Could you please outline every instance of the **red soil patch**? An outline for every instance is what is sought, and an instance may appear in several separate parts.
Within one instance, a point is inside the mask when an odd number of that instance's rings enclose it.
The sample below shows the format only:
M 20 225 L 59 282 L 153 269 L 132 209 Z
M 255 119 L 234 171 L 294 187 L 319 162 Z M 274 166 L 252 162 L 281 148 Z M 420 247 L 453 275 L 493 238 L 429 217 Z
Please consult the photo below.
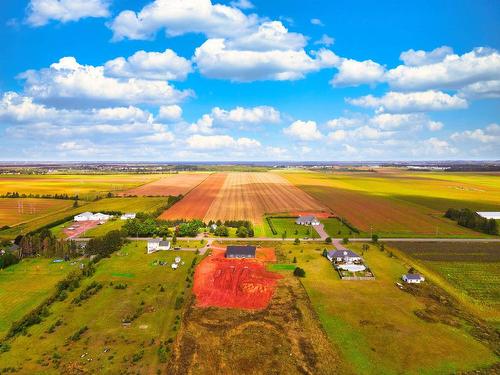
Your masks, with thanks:
M 175 196 L 181 194 L 185 194 L 195 187 L 208 177 L 208 174 L 196 173 L 198 174 L 179 174 L 170 176 L 126 191 L 120 194 L 122 196 L 167 196 L 171 195 Z
M 202 261 L 198 266 L 195 273 L 193 289 L 198 307 L 208 307 L 213 306 L 217 307 L 259 310 L 266 308 L 274 294 L 277 282 L 282 276 L 276 273 L 267 271 L 263 260 L 274 259 L 274 251 L 270 249 L 257 249 L 257 259 L 226 259 L 224 255 L 225 251 L 220 249 L 213 249 L 213 254 Z
M 99 221 L 85 221 L 83 222 L 74 222 L 64 229 L 63 232 L 68 239 L 72 239 L 78 237 L 86 231 L 97 226 L 99 223 Z M 69 230 L 69 228 L 74 228 L 73 230 Z
M 188 193 L 182 200 L 160 215 L 160 219 L 203 219 L 207 211 L 219 192 L 226 178 L 226 173 L 217 173 L 211 175 L 195 188 Z

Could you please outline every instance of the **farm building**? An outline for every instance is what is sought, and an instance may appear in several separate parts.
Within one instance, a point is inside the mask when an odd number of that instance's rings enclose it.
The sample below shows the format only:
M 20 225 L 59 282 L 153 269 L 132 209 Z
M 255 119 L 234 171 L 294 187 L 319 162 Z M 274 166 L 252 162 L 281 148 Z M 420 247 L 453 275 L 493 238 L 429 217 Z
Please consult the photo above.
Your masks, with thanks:
M 148 240 L 147 245 L 147 253 L 149 254 L 153 253 L 157 251 L 162 251 L 169 250 L 171 245 L 170 246 L 170 241 L 166 241 L 159 239 L 155 239 L 151 240 Z
M 136 213 L 126 213 L 122 215 L 121 215 L 120 219 L 122 220 L 135 219 L 136 217 Z
M 402 276 L 402 280 L 407 283 L 419 283 L 425 281 L 425 279 L 422 275 L 418 274 L 405 274 Z
M 296 220 L 296 224 L 301 225 L 319 225 L 320 223 L 320 221 L 314 216 L 299 216 Z
M 106 214 L 98 213 L 93 214 L 92 212 L 85 212 L 78 215 L 74 216 L 74 221 L 76 222 L 91 221 L 105 221 L 109 220 L 111 216 Z
M 256 254 L 256 247 L 254 246 L 228 246 L 226 250 L 225 258 L 255 258 Z
M 333 250 L 329 252 L 328 251 L 327 258 L 331 261 L 350 263 L 360 261 L 363 259 L 357 254 L 350 250 Z
M 482 217 L 487 219 L 491 219 L 500 220 L 500 212 L 476 212 L 478 215 Z

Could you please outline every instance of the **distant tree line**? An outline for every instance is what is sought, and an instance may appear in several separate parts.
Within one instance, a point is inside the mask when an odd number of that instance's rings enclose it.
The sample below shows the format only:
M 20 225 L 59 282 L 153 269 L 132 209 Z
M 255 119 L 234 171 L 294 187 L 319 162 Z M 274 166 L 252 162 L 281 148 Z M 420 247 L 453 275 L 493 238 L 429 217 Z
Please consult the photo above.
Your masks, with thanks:
M 78 200 L 79 196 L 77 195 L 59 194 L 34 194 L 30 193 L 30 194 L 15 192 L 7 192 L 6 194 L 0 195 L 0 198 L 39 198 L 50 199 L 73 200 Z
M 460 209 L 449 208 L 446 212 L 444 216 L 455 221 L 460 225 L 481 232 L 492 235 L 498 235 L 498 225 L 496 219 L 487 219 L 481 216 L 475 212 L 471 210 L 466 208 Z

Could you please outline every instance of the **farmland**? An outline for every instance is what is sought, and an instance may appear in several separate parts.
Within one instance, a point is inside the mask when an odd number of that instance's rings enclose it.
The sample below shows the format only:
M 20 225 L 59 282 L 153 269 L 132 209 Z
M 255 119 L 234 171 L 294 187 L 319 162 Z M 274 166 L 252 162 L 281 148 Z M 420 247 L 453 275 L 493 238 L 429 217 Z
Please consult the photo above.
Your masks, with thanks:
M 214 220 L 249 220 L 255 223 L 261 223 L 264 215 L 268 213 L 284 213 L 292 211 L 326 211 L 325 207 L 278 175 L 264 172 L 232 172 L 226 174 L 220 173 L 214 174 L 209 177 L 189 193 L 183 200 L 160 216 L 165 219 L 184 218 L 199 218 L 205 221 Z
M 490 306 L 494 308 L 500 308 L 500 252 L 498 243 L 469 243 L 465 242 L 459 243 L 431 243 L 413 242 L 405 243 L 401 242 L 392 244 L 412 257 L 421 261 L 432 270 L 436 272 L 456 289 L 458 293 L 463 294 L 473 299 L 474 304 Z M 489 316 L 494 319 L 494 314 Z
M 456 328 L 467 324 L 456 326 L 430 322 L 418 317 L 414 312 L 426 309 L 435 303 L 431 298 L 415 295 L 399 290 L 394 284 L 407 269 L 398 259 L 389 257 L 387 252 L 383 252 L 372 246 L 363 256 L 376 277 L 375 281 L 340 281 L 331 264 L 321 256 L 321 248 L 313 244 L 303 244 L 296 246 L 289 244 L 280 244 L 279 249 L 288 262 L 295 256 L 298 260 L 298 265 L 306 270 L 306 276 L 302 281 L 323 326 L 333 344 L 340 349 L 341 357 L 353 365 L 355 373 L 370 374 L 433 374 L 456 373 L 494 364 L 498 359 L 489 348 L 475 339 L 467 333 L 465 328 Z M 349 245 L 354 251 L 361 253 L 361 244 Z M 440 306 L 431 306 L 440 312 Z
M 12 367 L 21 368 L 23 373 L 56 373 L 78 371 L 93 373 L 155 373 L 157 368 L 164 368 L 168 357 L 167 341 L 175 336 L 178 325 L 176 316 L 181 311 L 175 309 L 175 300 L 184 293 L 188 268 L 195 256 L 194 252 L 145 254 L 145 242 L 137 242 L 126 246 L 108 259 L 101 260 L 94 275 L 83 282 L 79 289 L 68 293 L 68 298 L 52 305 L 49 316 L 44 318 L 43 322 L 30 328 L 27 336 L 20 336 L 10 342 L 11 351 L 1 354 L 2 367 Z M 71 302 L 93 281 L 103 286 L 97 293 L 78 303 Z M 185 264 L 175 271 L 168 266 L 155 265 L 154 260 L 162 260 L 172 264 L 174 256 L 181 256 Z M 8 294 L 17 292 L 18 284 L 10 284 Z M 83 327 L 88 327 L 79 335 L 74 335 Z M 49 328 L 59 321 L 54 329 Z M 37 344 L 33 346 L 33 339 Z
M 53 263 L 48 259 L 25 259 L 19 263 L 2 270 L 0 270 L 0 338 L 3 337 L 9 328 L 11 323 L 19 319 L 40 303 L 51 294 L 57 282 L 65 276 L 69 271 L 75 267 L 65 263 Z
M 448 207 L 466 207 L 476 210 L 500 211 L 500 186 L 497 174 L 438 173 L 434 172 L 416 173 L 396 170 L 387 172 L 284 172 L 280 174 L 331 209 L 334 214 L 345 218 L 353 225 L 366 234 L 372 232 L 387 237 L 391 236 L 402 237 L 417 236 L 481 237 L 486 235 L 458 226 L 453 222 L 442 217 Z
M 62 210 L 72 207 L 73 203 L 72 201 L 56 199 L 13 198 L 0 198 L 0 227 L 15 225 L 19 223 L 28 221 Z
M 20 194 L 38 194 L 42 195 L 47 194 L 59 194 L 78 195 L 80 199 L 91 200 L 98 196 L 103 196 L 109 192 L 115 193 L 135 187 L 161 178 L 163 175 L 145 174 L 112 174 L 102 175 L 86 174 L 82 175 L 62 174 L 50 174 L 46 175 L 0 175 L 0 196 L 10 192 L 17 192 Z
M 183 173 L 181 174 L 174 174 L 146 184 L 123 192 L 119 195 L 128 196 L 167 196 L 171 195 L 176 196 L 181 194 L 185 194 L 193 188 L 204 181 L 209 175 L 208 173 Z
M 45 216 L 34 219 L 26 223 L 1 231 L 0 232 L 0 238 L 13 238 L 20 234 L 24 234 L 37 229 L 41 227 L 66 218 L 70 219 L 75 215 L 87 211 L 95 212 L 102 211 L 142 212 L 150 212 L 160 207 L 166 203 L 166 198 L 160 197 L 139 197 L 135 198 L 110 198 L 84 204 L 78 207 L 56 212 Z

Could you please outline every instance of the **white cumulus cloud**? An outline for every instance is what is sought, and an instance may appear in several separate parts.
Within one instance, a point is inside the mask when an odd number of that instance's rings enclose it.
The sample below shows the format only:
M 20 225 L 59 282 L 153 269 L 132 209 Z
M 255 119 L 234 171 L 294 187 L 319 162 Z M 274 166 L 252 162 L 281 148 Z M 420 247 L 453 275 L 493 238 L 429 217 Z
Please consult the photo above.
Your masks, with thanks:
M 104 64 L 104 74 L 110 77 L 125 78 L 135 78 L 153 80 L 185 80 L 188 74 L 192 72 L 192 67 L 190 61 L 178 55 L 171 49 L 167 49 L 163 52 L 154 52 L 138 51 L 128 58 L 120 57 L 109 61 Z
M 262 145 L 260 142 L 254 139 L 244 137 L 238 138 L 234 138 L 228 135 L 203 135 L 195 134 L 187 139 L 186 142 L 190 149 L 199 150 L 211 150 L 238 149 L 242 150 L 249 149 L 258 148 Z
M 250 108 L 239 107 L 229 110 L 225 110 L 218 107 L 213 108 L 211 113 L 213 118 L 221 122 L 234 123 L 261 124 L 259 123 L 279 123 L 281 120 L 279 111 L 272 107 L 268 106 L 258 106 Z
M 27 23 L 32 26 L 36 27 L 45 25 L 52 20 L 58 21 L 64 23 L 72 21 L 77 21 L 80 19 L 90 17 L 107 17 L 110 15 L 109 8 L 110 0 L 31 0 L 27 8 Z
M 307 121 L 297 120 L 288 127 L 283 130 L 285 134 L 291 137 L 301 141 L 313 141 L 318 140 L 322 138 L 322 134 L 319 130 L 315 121 Z

